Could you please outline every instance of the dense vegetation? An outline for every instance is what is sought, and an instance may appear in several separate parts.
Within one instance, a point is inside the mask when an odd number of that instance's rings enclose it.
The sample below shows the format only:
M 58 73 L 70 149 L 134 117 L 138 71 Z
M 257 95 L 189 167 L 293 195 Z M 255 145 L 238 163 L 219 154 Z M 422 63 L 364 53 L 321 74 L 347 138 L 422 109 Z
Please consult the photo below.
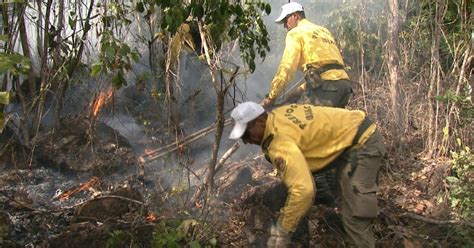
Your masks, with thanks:
M 91 81 L 100 82 L 102 88 L 111 87 L 114 92 L 131 85 L 147 88 L 146 92 L 160 110 L 163 126 L 172 134 L 167 141 L 171 141 L 183 134 L 182 123 L 187 121 L 185 115 L 180 114 L 187 99 L 180 98 L 180 87 L 185 84 L 180 77 L 185 71 L 182 62 L 184 56 L 196 57 L 207 69 L 194 77 L 205 77 L 207 83 L 199 86 L 204 92 L 211 88 L 215 94 L 212 98 L 217 127 L 204 189 L 211 193 L 215 188 L 214 179 L 219 149 L 227 112 L 235 102 L 247 98 L 237 83 L 259 68 L 257 62 L 266 57 L 270 51 L 269 34 L 262 15 L 280 11 L 264 1 L 176 0 L 70 0 L 64 1 L 48 0 L 26 1 L 1 1 L 0 70 L 0 130 L 9 130 L 8 140 L 1 140 L 0 166 L 5 166 L 12 153 L 21 153 L 32 157 L 37 145 L 35 137 L 42 132 L 59 126 L 70 110 L 64 110 L 67 93 L 81 87 L 88 87 Z M 443 175 L 443 188 L 435 196 L 438 203 L 447 203 L 451 212 L 449 218 L 461 223 L 472 223 L 474 204 L 474 156 L 471 150 L 474 146 L 474 90 L 474 6 L 470 0 L 348 0 L 331 3 L 338 7 L 325 14 L 327 27 L 332 31 L 343 51 L 357 93 L 350 107 L 364 109 L 377 120 L 382 129 L 390 152 L 386 176 L 400 184 L 423 173 L 423 169 L 444 165 L 441 161 L 448 161 L 449 170 Z M 176 230 L 163 224 L 159 233 L 153 240 L 157 247 L 177 246 L 181 238 Z M 457 233 L 466 246 L 473 245 L 472 226 L 460 224 Z M 317 10 L 319 5 L 327 1 L 307 1 L 306 11 Z M 149 125 L 150 117 L 141 112 L 134 117 L 145 126 Z M 126 236 L 123 232 L 113 232 L 110 244 Z M 96 98 L 99 92 L 94 92 L 93 97 L 85 96 L 87 102 Z M 421 161 L 421 166 L 415 167 L 413 161 Z M 198 247 L 199 243 L 188 243 L 192 247 Z M 44 121 L 47 114 L 52 122 Z M 233 57 L 237 51 L 241 59 Z

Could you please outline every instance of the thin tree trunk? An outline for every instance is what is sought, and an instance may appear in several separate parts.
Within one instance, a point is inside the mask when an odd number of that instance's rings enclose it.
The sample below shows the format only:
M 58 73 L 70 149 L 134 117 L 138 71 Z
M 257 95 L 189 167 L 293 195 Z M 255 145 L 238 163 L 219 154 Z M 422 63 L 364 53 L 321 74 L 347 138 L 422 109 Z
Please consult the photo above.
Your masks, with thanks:
M 441 31 L 439 25 L 442 19 L 442 11 L 440 11 L 440 7 L 437 0 L 434 7 L 435 9 L 435 20 L 432 27 L 432 35 L 431 54 L 430 75 L 429 79 L 428 102 L 428 113 L 429 117 L 428 134 L 428 147 L 427 156 L 431 158 L 435 153 L 437 149 L 439 140 L 438 133 L 438 126 L 439 104 L 437 100 L 436 102 L 435 96 L 439 94 L 440 80 L 441 70 L 440 66 L 439 55 L 439 51 Z
M 52 67 L 59 72 L 64 71 L 63 67 L 64 61 L 61 57 L 61 51 L 63 39 L 64 19 L 64 1 L 59 1 L 58 14 L 57 29 L 57 33 L 55 39 L 55 43 L 56 47 L 54 48 L 52 56 L 53 56 L 54 66 Z M 54 126 L 59 127 L 60 122 L 60 118 L 63 105 L 63 101 L 64 97 L 63 93 L 65 89 L 67 82 L 70 78 L 68 74 L 64 75 L 62 72 L 57 81 L 58 83 L 55 98 L 56 103 L 54 115 Z
M 32 61 L 33 61 L 32 58 L 30 50 L 29 42 L 29 38 L 26 29 L 24 14 L 26 9 L 26 5 L 22 3 L 21 8 L 21 9 L 19 13 L 19 24 L 20 40 L 22 47 L 23 55 Z M 35 71 L 32 67 L 28 74 L 28 84 L 30 100 L 36 95 L 36 88 Z
M 42 43 L 42 47 L 40 47 L 39 53 L 40 57 L 41 85 L 39 96 L 39 100 L 37 104 L 36 114 L 33 123 L 33 130 L 38 130 L 42 117 L 44 105 L 45 98 L 47 93 L 46 89 L 49 83 L 48 77 L 48 63 L 47 65 L 48 49 L 49 39 L 48 35 L 49 25 L 50 13 L 52 2 L 52 0 L 48 0 L 46 4 L 46 10 L 44 18 L 43 34 L 42 36 L 43 40 L 37 40 L 38 44 Z M 41 3 L 42 2 L 38 1 L 39 8 L 41 9 Z M 38 19 L 42 19 L 40 14 Z
M 399 46 L 398 42 L 399 30 L 399 21 L 398 0 L 388 0 L 389 11 L 388 20 L 388 60 L 389 81 L 391 104 L 391 111 L 393 115 L 392 123 L 391 127 L 393 132 L 394 146 L 397 149 L 401 148 L 402 144 L 402 136 L 405 129 L 404 112 L 399 79 Z

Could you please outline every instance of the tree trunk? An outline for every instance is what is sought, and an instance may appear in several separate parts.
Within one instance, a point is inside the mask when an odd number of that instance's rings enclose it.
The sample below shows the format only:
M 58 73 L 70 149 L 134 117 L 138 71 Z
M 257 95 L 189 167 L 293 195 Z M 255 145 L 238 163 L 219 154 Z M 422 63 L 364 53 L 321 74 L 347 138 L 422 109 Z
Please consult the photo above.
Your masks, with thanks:
M 40 126 L 41 121 L 43 112 L 45 98 L 47 93 L 47 87 L 49 83 L 48 63 L 47 64 L 49 38 L 48 37 L 49 26 L 49 22 L 51 10 L 52 0 L 48 0 L 46 4 L 46 11 L 44 16 L 44 20 L 43 32 L 42 36 L 43 40 L 40 39 L 36 42 L 43 45 L 39 47 L 40 50 L 38 51 L 39 55 L 41 76 L 41 86 L 39 94 L 39 99 L 37 104 L 36 113 L 33 123 L 33 130 L 38 130 Z M 38 7 L 40 10 L 40 14 L 38 19 L 41 20 L 41 1 L 38 1 Z
M 435 20 L 432 27 L 431 46 L 431 57 L 430 72 L 428 94 L 428 113 L 429 119 L 428 130 L 428 134 L 427 157 L 430 158 L 433 156 L 437 149 L 439 144 L 439 125 L 439 115 L 440 107 L 438 101 L 434 98 L 439 94 L 440 90 L 441 72 L 441 66 L 439 60 L 439 46 L 441 34 L 441 29 L 440 24 L 443 18 L 443 11 L 441 11 L 444 0 L 438 1 L 438 0 L 434 2 L 435 16 Z
M 388 61 L 389 83 L 391 103 L 391 111 L 393 116 L 391 128 L 394 141 L 394 149 L 400 149 L 402 145 L 402 137 L 405 130 L 404 111 L 403 106 L 404 108 L 403 100 L 400 89 L 399 74 L 399 46 L 398 42 L 399 30 L 399 21 L 398 0 L 388 0 L 389 11 L 388 20 L 388 39 L 387 43 L 388 45 L 387 49 Z
M 19 13 L 19 24 L 20 40 L 22 48 L 23 54 L 26 57 L 32 61 L 33 61 L 32 58 L 29 45 L 29 38 L 26 30 L 24 14 L 26 8 L 26 4 L 22 4 Z M 36 88 L 35 71 L 32 67 L 28 74 L 28 86 L 30 99 L 32 99 L 36 94 Z

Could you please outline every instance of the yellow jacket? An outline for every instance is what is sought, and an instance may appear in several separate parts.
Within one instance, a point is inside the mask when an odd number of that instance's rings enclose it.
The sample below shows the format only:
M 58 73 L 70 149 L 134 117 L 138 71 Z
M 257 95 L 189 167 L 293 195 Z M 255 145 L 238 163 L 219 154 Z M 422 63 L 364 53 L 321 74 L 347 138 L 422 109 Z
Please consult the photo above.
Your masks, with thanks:
M 279 223 L 286 231 L 294 231 L 300 220 L 306 213 L 312 205 L 315 194 L 315 186 L 312 173 L 322 169 L 328 165 L 347 148 L 351 146 L 361 123 L 365 118 L 365 113 L 357 110 L 347 110 L 338 108 L 318 107 L 310 105 L 303 105 L 293 104 L 278 108 L 269 112 L 262 144 L 263 151 L 267 157 L 277 169 L 283 182 L 288 187 L 288 197 L 285 205 L 280 212 Z M 375 125 L 371 125 L 358 140 L 364 142 L 375 130 Z
M 331 34 L 326 28 L 316 25 L 305 19 L 303 19 L 298 22 L 297 26 L 290 30 L 286 35 L 285 48 L 278 70 L 271 84 L 271 89 L 268 98 L 272 100 L 277 98 L 288 83 L 292 80 L 296 70 L 305 72 L 309 64 L 317 68 L 329 64 L 335 64 L 344 65 L 343 59 L 334 39 Z M 347 73 L 343 70 L 334 69 L 326 72 L 321 75 L 322 80 L 330 80 L 349 79 Z

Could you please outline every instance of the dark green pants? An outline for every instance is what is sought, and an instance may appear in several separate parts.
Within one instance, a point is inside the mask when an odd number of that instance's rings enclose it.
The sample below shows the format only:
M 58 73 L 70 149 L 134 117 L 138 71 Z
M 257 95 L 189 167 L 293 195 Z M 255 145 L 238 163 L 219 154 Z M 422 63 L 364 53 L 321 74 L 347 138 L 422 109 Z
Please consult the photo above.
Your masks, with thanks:
M 317 82 L 306 82 L 306 89 L 304 99 L 304 103 L 312 104 L 318 106 L 323 106 L 343 108 L 348 104 L 350 98 L 353 91 L 350 84 L 350 81 L 346 80 L 335 80 L 333 81 L 327 80 L 323 81 Z
M 385 147 L 382 137 L 377 129 L 361 148 L 351 151 L 350 157 L 355 159 L 349 159 L 345 165 L 338 167 L 337 172 L 337 177 L 341 191 L 342 197 L 342 219 L 345 231 L 351 238 L 357 247 L 375 247 L 375 242 L 372 229 L 372 222 L 377 217 L 378 213 L 377 199 L 376 192 L 378 188 L 377 181 L 377 177 L 382 164 L 382 160 L 385 155 Z

